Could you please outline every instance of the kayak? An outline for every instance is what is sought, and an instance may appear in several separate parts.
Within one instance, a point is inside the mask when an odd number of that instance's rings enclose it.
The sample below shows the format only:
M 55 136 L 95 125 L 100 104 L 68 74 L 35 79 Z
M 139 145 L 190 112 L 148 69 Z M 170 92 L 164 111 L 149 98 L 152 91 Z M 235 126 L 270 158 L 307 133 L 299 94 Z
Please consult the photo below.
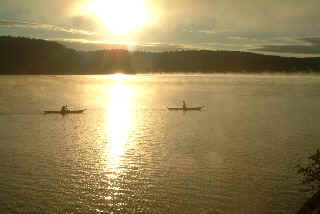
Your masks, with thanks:
M 81 110 L 74 110 L 60 111 L 62 110 L 58 111 L 44 111 L 44 114 L 63 114 L 61 115 L 68 114 L 78 114 L 82 113 L 87 109 L 83 109 Z
M 199 111 L 205 106 L 201 106 L 197 107 L 188 107 L 184 108 L 180 107 L 167 107 L 169 111 L 170 110 L 177 110 L 188 111 L 195 110 Z

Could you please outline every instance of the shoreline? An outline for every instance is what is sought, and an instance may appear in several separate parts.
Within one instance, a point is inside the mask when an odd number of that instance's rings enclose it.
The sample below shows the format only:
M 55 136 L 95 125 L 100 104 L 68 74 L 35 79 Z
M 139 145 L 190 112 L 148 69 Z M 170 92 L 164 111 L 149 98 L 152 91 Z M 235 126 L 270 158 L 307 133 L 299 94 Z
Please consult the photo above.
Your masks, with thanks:
M 320 190 L 316 193 L 303 204 L 305 205 L 302 206 L 297 214 L 316 214 L 320 213 Z
M 320 75 L 320 71 L 298 71 L 294 72 L 282 71 L 272 71 L 250 72 L 232 72 L 234 71 L 218 72 L 213 71 L 211 72 L 204 72 L 196 71 L 192 72 L 188 71 L 187 72 L 183 71 L 179 72 L 175 71 L 169 72 L 171 71 L 167 72 L 138 72 L 134 73 L 126 72 L 118 72 L 104 73 L 98 72 L 94 73 L 83 73 L 79 72 L 69 73 L 0 73 L 0 76 L 21 76 L 25 75 L 36 76 L 60 76 L 73 75 L 77 75 L 81 76 L 86 75 L 90 76 L 91 75 L 113 75 L 117 74 L 132 75 L 184 75 L 235 75 L 283 75 L 287 76 L 296 75 L 312 75 L 317 76 L 315 75 Z

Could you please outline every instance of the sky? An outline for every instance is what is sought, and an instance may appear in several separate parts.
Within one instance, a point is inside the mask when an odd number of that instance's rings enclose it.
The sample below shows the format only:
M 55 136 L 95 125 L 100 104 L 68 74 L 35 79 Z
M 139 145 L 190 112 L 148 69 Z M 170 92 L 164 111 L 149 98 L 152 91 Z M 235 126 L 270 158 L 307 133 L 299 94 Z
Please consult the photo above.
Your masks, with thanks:
M 62 0 L 1 0 L 0 15 L 0 35 L 20 36 L 58 41 L 69 47 L 85 50 L 92 50 L 96 49 L 126 47 L 130 50 L 161 51 L 184 49 L 228 50 L 256 52 L 260 53 L 285 56 L 320 56 L 320 0 L 314 0 L 196 0 Z

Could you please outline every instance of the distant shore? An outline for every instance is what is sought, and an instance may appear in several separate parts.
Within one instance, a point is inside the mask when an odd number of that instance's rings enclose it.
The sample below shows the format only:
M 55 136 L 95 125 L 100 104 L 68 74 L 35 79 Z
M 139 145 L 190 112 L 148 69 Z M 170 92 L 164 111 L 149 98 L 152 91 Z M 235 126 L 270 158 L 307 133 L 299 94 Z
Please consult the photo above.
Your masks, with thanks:
M 118 73 L 133 74 L 142 73 L 146 74 L 155 73 L 223 73 L 259 74 L 264 73 L 270 74 L 272 73 L 297 74 L 315 74 L 320 73 L 320 57 L 297 58 L 293 57 L 285 57 L 266 55 L 247 52 L 235 51 L 184 50 L 180 50 L 165 52 L 149 52 L 139 51 L 131 52 L 127 50 L 116 49 L 114 50 L 78 51 L 67 48 L 59 43 L 45 40 L 5 36 L 0 36 L 0 43 L 1 48 L 0 53 L 1 67 L 0 74 L 11 74 L 15 75 L 22 74 L 64 75 L 62 74 L 72 75 L 109 74 Z

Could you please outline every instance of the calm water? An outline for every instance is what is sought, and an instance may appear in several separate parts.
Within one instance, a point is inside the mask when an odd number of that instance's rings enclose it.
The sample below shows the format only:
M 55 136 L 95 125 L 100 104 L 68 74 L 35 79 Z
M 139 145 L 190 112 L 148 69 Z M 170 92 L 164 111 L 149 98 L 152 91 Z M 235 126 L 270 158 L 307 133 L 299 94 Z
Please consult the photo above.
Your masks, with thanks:
M 215 213 L 296 213 L 309 195 L 303 192 L 294 166 L 319 147 L 320 131 L 320 76 L 242 75 L 143 75 L 117 76 L 0 76 L 0 213 L 34 214 L 41 213 Z M 62 116 L 58 115 L 42 115 L 42 110 L 58 110 L 64 103 L 76 108 L 88 108 L 84 114 Z M 166 110 L 167 106 L 180 106 L 183 99 L 191 106 L 206 105 L 202 112 L 174 112 Z

